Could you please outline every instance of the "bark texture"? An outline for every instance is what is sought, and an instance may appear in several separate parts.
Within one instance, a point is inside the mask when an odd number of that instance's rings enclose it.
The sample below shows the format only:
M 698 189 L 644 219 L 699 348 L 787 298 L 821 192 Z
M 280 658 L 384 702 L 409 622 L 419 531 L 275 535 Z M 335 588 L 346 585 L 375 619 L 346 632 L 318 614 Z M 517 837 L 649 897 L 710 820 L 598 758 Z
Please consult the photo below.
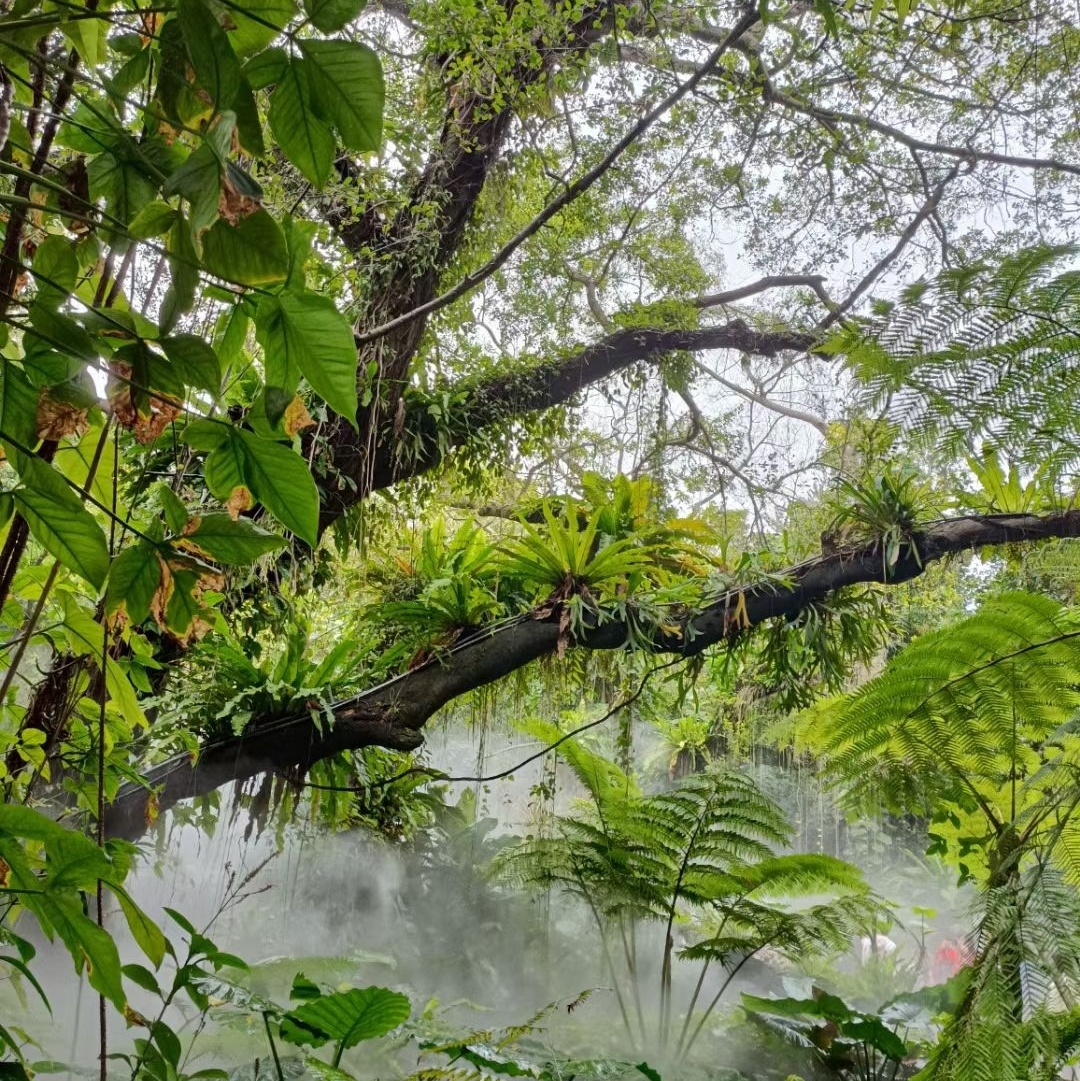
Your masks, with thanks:
M 307 716 L 254 724 L 246 735 L 207 746 L 196 760 L 183 755 L 148 772 L 145 786 L 127 785 L 107 811 L 106 828 L 110 836 L 137 837 L 144 831 L 153 813 L 232 781 L 247 779 L 265 771 L 300 771 L 340 751 L 374 745 L 405 750 L 421 746 L 423 726 L 444 704 L 469 691 L 486 685 L 557 649 L 558 613 L 541 620 L 526 616 L 459 644 L 447 655 L 338 705 L 333 728 L 320 734 Z M 1080 536 L 1080 510 L 1041 516 L 1023 514 L 971 516 L 934 522 L 913 535 L 895 564 L 887 567 L 879 541 L 846 548 L 791 567 L 780 581 L 725 592 L 687 620 L 681 633 L 658 637 L 654 644 L 657 653 L 691 657 L 711 646 L 727 642 L 769 619 L 794 617 L 807 606 L 841 588 L 862 583 L 898 584 L 918 577 L 930 563 L 958 553 L 990 546 Z M 616 649 L 626 646 L 627 628 L 613 620 L 595 627 L 576 644 L 585 649 Z

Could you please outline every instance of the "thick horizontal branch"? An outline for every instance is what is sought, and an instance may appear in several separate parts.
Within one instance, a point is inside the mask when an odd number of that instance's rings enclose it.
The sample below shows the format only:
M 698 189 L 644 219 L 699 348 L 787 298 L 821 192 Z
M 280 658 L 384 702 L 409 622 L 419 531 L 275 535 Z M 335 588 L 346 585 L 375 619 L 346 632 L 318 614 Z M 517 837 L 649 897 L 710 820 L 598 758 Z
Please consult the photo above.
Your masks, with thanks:
M 647 327 L 623 329 L 607 335 L 595 343 L 567 356 L 526 371 L 501 375 L 478 386 L 470 396 L 466 410 L 470 421 L 479 427 L 510 415 L 518 415 L 550 408 L 568 401 L 581 391 L 636 364 L 655 360 L 679 351 L 733 350 L 747 354 L 770 357 L 786 352 L 805 352 L 816 343 L 813 334 L 795 330 L 756 330 L 739 318 L 722 325 L 683 329 Z
M 450 388 L 461 402 L 449 423 L 449 429 L 437 430 L 425 396 L 412 394 L 402 398 L 401 413 L 383 425 L 370 468 L 355 476 L 356 487 L 323 493 L 321 528 L 325 528 L 346 509 L 371 492 L 425 473 L 438 465 L 447 449 L 462 444 L 484 428 L 566 403 L 582 391 L 637 364 L 657 360 L 676 351 L 736 350 L 748 354 L 772 357 L 784 352 L 811 350 L 816 340 L 813 334 L 796 330 L 756 330 L 739 318 L 718 326 L 679 329 L 648 327 L 621 329 L 568 355 Z M 412 449 L 408 455 L 401 452 L 405 435 Z
M 543 620 L 526 616 L 502 624 L 459 645 L 440 658 L 337 706 L 333 726 L 318 732 L 309 716 L 255 723 L 247 734 L 211 745 L 195 760 L 185 754 L 152 770 L 146 775 L 147 788 L 127 785 L 107 811 L 106 828 L 111 836 L 138 837 L 147 827 L 151 804 L 162 810 L 233 781 L 246 779 L 265 771 L 300 771 L 339 752 L 373 745 L 408 750 L 421 746 L 423 726 L 443 705 L 466 693 L 489 684 L 556 650 L 559 633 L 557 613 Z M 987 546 L 1080 537 L 1080 510 L 1043 516 L 1027 515 L 972 516 L 934 522 L 912 536 L 894 565 L 886 564 L 882 543 L 874 541 L 809 560 L 764 583 L 727 591 L 686 621 L 681 632 L 657 637 L 656 652 L 691 657 L 714 645 L 730 642 L 756 625 L 778 618 L 789 619 L 839 589 L 862 583 L 898 584 L 918 577 L 930 563 L 954 554 Z M 576 644 L 587 649 L 625 649 L 628 628 L 620 621 L 608 621 L 592 629 Z

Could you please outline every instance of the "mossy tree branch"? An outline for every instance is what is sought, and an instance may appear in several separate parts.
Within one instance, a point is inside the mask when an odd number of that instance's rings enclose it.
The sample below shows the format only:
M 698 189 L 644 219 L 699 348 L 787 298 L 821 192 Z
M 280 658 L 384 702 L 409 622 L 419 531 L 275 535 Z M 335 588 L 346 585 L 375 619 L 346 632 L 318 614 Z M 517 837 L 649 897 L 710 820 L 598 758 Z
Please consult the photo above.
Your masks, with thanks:
M 145 786 L 127 785 L 107 811 L 107 832 L 113 836 L 137 837 L 146 829 L 151 798 L 160 809 L 266 771 L 301 771 L 339 752 L 372 745 L 412 751 L 423 743 L 422 728 L 439 709 L 457 697 L 491 683 L 556 650 L 559 636 L 558 612 L 544 618 L 525 617 L 472 637 L 443 656 L 337 706 L 334 725 L 319 732 L 307 716 L 263 723 L 255 720 L 244 735 L 208 745 L 196 760 L 185 754 L 148 772 Z M 838 590 L 864 582 L 892 586 L 918 577 L 931 563 L 959 553 L 997 545 L 1080 537 L 1080 511 L 1072 510 L 1041 516 L 1025 514 L 971 516 L 932 522 L 911 536 L 894 565 L 886 565 L 881 542 L 873 541 L 807 560 L 766 583 L 728 590 L 685 620 L 681 633 L 658 634 L 652 645 L 658 654 L 692 657 L 712 646 L 729 644 L 757 625 L 776 618 L 790 618 Z M 576 644 L 585 649 L 617 649 L 627 647 L 627 626 L 611 619 L 586 632 Z

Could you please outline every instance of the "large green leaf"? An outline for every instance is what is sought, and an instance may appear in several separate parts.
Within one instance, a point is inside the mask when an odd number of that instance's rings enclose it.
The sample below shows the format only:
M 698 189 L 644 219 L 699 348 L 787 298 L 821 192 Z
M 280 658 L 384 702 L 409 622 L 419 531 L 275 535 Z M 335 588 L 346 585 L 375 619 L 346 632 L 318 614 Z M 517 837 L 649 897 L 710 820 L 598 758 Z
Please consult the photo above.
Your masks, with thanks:
M 234 27 L 229 33 L 229 38 L 236 55 L 243 57 L 252 56 L 275 40 L 294 15 L 296 8 L 294 0 L 243 0 L 242 4 L 229 3 L 223 6 L 228 18 Z
M 162 235 L 169 230 L 178 217 L 177 209 L 160 200 L 155 200 L 142 208 L 136 215 L 129 225 L 128 230 L 131 236 L 136 239 L 148 239 Z
M 289 269 L 287 245 L 282 231 L 270 214 L 264 210 L 259 210 L 232 226 L 223 220 L 218 220 L 205 234 L 203 240 L 203 264 L 208 271 L 228 280 L 251 286 L 265 285 L 282 281 L 286 278 Z
M 69 832 L 64 826 L 33 808 L 11 803 L 0 803 L 0 832 L 24 839 L 47 842 L 56 840 Z
M 873 1048 L 895 1062 L 902 1062 L 909 1053 L 906 1045 L 897 1033 L 885 1025 L 878 1018 L 870 1016 L 860 1016 L 841 1025 L 841 1031 L 844 1037 L 857 1041 Z
M 119 903 L 130 931 L 136 943 L 151 962 L 156 969 L 162 964 L 166 950 L 165 936 L 155 922 L 140 908 L 123 888 L 113 882 L 109 887 Z
M 78 970 L 85 966 L 91 986 L 122 1012 L 126 1003 L 122 982 L 120 958 L 113 938 L 84 914 L 80 895 L 73 891 L 47 892 L 34 899 L 36 913 L 44 916 L 70 952 Z
M 287 543 L 284 538 L 262 529 L 246 518 L 234 520 L 227 513 L 212 513 L 191 519 L 191 526 L 182 538 L 175 542 L 178 546 L 194 551 L 222 564 L 241 566 L 248 565 L 260 556 L 285 547 Z
M 297 1029 L 288 1029 L 283 1025 L 282 1036 L 291 1042 L 306 1043 L 312 1042 L 301 1029 L 310 1029 L 324 1038 L 335 1041 L 340 1048 L 348 1049 L 362 1041 L 383 1036 L 403 1023 L 409 1017 L 410 1007 L 408 998 L 401 993 L 378 987 L 368 987 L 328 995 L 307 1002 L 287 1015 L 287 1019 L 302 1027 Z
M 78 261 L 71 243 L 65 238 L 55 234 L 47 237 L 38 248 L 34 256 L 32 267 L 38 290 L 37 302 L 53 307 L 58 306 L 75 288 L 79 270 Z
M 138 625 L 149 616 L 154 595 L 161 583 L 162 569 L 156 546 L 141 540 L 122 551 L 112 562 L 106 596 L 106 612 L 111 614 L 123 606 L 129 619 Z
M 316 111 L 336 128 L 342 142 L 347 148 L 357 151 L 375 151 L 381 144 L 385 88 L 381 64 L 375 52 L 367 46 L 359 43 L 335 40 L 309 40 L 300 42 L 302 54 L 309 62 L 306 68 Z
M 791 1018 L 819 1018 L 841 1024 L 851 1019 L 851 1011 L 843 1001 L 836 996 L 826 993 L 822 993 L 811 999 L 798 999 L 790 997 L 770 999 L 743 993 L 741 997 L 743 1009 L 749 1012 L 762 1013 Z
M 198 257 L 192 242 L 189 225 L 182 216 L 177 218 L 169 232 L 166 244 L 167 258 L 172 279 L 159 310 L 159 324 L 162 333 L 168 333 L 175 325 L 181 315 L 193 306 L 199 279 Z
M 262 157 L 266 151 L 259 112 L 252 88 L 246 77 L 243 77 L 233 105 L 236 115 L 236 130 L 241 146 L 255 157 Z
M 324 187 L 332 170 L 335 151 L 335 140 L 329 127 L 313 112 L 303 60 L 292 60 L 281 75 L 271 98 L 269 113 L 270 128 L 283 153 L 317 189 Z
M 113 440 L 102 430 L 101 424 L 93 424 L 75 443 L 68 439 L 59 445 L 53 457 L 53 467 L 64 477 L 79 489 L 85 490 L 90 477 L 89 493 L 100 505 L 111 506 L 114 493 L 114 480 L 116 461 L 116 447 Z
M 202 0 L 178 0 L 178 15 L 181 31 L 199 83 L 210 96 L 219 111 L 230 107 L 241 84 L 241 66 L 218 19 Z
M 366 0 L 304 0 L 304 8 L 312 24 L 320 31 L 327 34 L 335 33 L 356 18 L 365 5 Z
M 275 46 L 264 51 L 255 56 L 245 64 L 243 71 L 246 79 L 253 90 L 263 89 L 275 83 L 281 78 L 289 63 L 289 56 L 282 47 Z
M 29 309 L 29 316 L 33 329 L 27 336 L 42 343 L 50 348 L 60 350 L 82 361 L 94 361 L 97 356 L 97 347 L 88 333 L 68 315 L 54 311 L 35 302 Z
M 103 628 L 78 602 L 70 592 L 63 591 L 61 598 L 64 615 L 64 628 L 70 649 L 75 655 L 90 655 L 100 668 Z M 146 718 L 139 705 L 137 696 L 129 679 L 116 660 L 108 657 L 105 667 L 105 685 L 110 703 L 133 730 L 147 725 Z
M 351 328 L 329 298 L 308 293 L 265 297 L 260 301 L 256 318 L 256 335 L 265 352 L 267 384 L 291 393 L 296 387 L 297 373 L 301 372 L 319 395 L 335 410 L 355 426 L 357 407 L 357 352 Z M 280 418 L 271 416 L 271 424 Z
M 192 334 L 183 334 L 162 339 L 161 346 L 176 372 L 185 385 L 205 390 L 215 395 L 221 390 L 221 364 L 212 346 L 202 338 Z
M 218 154 L 209 142 L 204 142 L 193 150 L 168 178 L 164 187 L 166 194 L 180 194 L 189 201 L 189 227 L 196 235 L 213 224 L 218 218 L 221 184 L 222 164 Z
M 101 527 L 58 473 L 40 458 L 12 450 L 10 456 L 22 482 L 12 493 L 17 508 L 25 519 L 34 538 L 64 566 L 98 589 L 104 583 L 109 569 L 108 545 Z
M 236 428 L 225 430 L 223 439 L 207 458 L 204 472 L 207 483 L 216 498 L 227 500 L 233 497 L 238 487 L 244 487 L 284 525 L 310 544 L 317 543 L 319 502 L 315 484 L 304 460 L 290 448 L 271 440 L 261 439 L 252 433 Z
M 106 21 L 102 19 L 70 19 L 64 21 L 60 27 L 62 33 L 71 43 L 85 62 L 88 68 L 93 69 L 98 66 L 105 44 Z
M 24 372 L 11 361 L 5 359 L 0 364 L 0 434 L 27 446 L 31 446 L 37 442 L 35 417 L 38 399 L 38 393 Z

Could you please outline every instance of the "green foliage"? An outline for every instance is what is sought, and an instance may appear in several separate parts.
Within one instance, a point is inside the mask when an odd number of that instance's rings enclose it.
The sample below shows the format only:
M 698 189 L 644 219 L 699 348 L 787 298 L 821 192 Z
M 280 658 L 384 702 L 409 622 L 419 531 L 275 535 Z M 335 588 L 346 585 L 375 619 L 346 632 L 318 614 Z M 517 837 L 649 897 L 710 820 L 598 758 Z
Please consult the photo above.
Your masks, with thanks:
M 419 1045 L 425 1057 L 438 1056 L 447 1060 L 445 1065 L 421 1069 L 410 1081 L 443 1081 L 448 1078 L 479 1078 L 493 1075 L 530 1078 L 536 1081 L 558 1081 L 569 1073 L 576 1077 L 591 1078 L 607 1078 L 611 1081 L 640 1081 L 641 1076 L 650 1081 L 662 1081 L 661 1075 L 646 1062 L 636 1064 L 615 1059 L 580 1060 L 553 1057 L 550 1042 L 545 1039 L 544 1022 L 563 1005 L 569 1014 L 587 1003 L 595 992 L 586 990 L 570 1001 L 550 1003 L 526 1021 L 497 1030 L 488 1029 L 464 1034 L 439 1032 L 434 1038 L 422 1031 L 419 1035 Z M 452 1069 L 458 1063 L 466 1064 L 464 1068 Z
M 546 888 L 555 887 L 581 899 L 594 917 L 629 1037 L 637 1042 L 647 1036 L 638 993 L 637 961 L 630 947 L 633 923 L 643 920 L 665 924 L 660 971 L 658 1037 L 668 1053 L 682 1059 L 691 1049 L 728 984 L 747 961 L 767 946 L 792 957 L 842 948 L 854 930 L 869 921 L 877 903 L 854 868 L 826 856 L 773 854 L 789 835 L 784 814 L 743 775 L 726 769 L 689 777 L 668 792 L 642 796 L 618 767 L 570 741 L 559 746 L 590 798 L 582 813 L 556 818 L 551 834 L 527 838 L 497 858 L 498 873 L 514 883 Z M 695 940 L 676 951 L 680 959 L 723 966 L 729 973 L 720 991 L 700 1014 L 695 1014 L 704 974 L 678 1028 L 671 1014 L 672 961 L 676 953 L 672 930 L 676 921 L 690 928 Z M 623 943 L 625 968 L 617 967 L 607 942 L 616 937 Z M 536 734 L 552 742 L 558 731 L 532 726 Z M 809 905 L 792 907 L 791 901 L 810 898 Z
M 1057 502 L 1053 488 L 1053 471 L 1049 462 L 1042 463 L 1026 483 L 1022 483 L 1018 466 L 1009 462 L 1007 473 L 1000 461 L 999 454 L 993 447 L 984 445 L 981 457 L 968 456 L 967 462 L 979 486 L 975 492 L 964 492 L 960 497 L 961 504 L 974 511 L 982 513 L 1004 513 L 1025 514 L 1038 513 L 1055 506 Z
M 813 997 L 806 999 L 786 998 L 768 999 L 744 993 L 741 997 L 742 1009 L 750 1019 L 813 1053 L 830 1072 L 867 1081 L 894 1081 L 899 1066 L 909 1054 L 903 1038 L 878 1016 L 854 1010 L 838 997 L 816 988 Z
M 602 511 L 594 511 L 582 526 L 577 505 L 569 502 L 560 518 L 546 502 L 541 508 L 546 528 L 543 532 L 526 521 L 521 523 L 523 536 L 506 541 L 502 548 L 507 573 L 537 587 L 559 593 L 561 600 L 584 591 L 600 593 L 625 583 L 633 573 L 645 570 L 649 564 L 649 550 L 636 546 L 629 537 L 607 538 L 600 534 Z
M 852 806 L 867 807 L 880 800 L 893 812 L 933 815 L 945 807 L 985 816 L 991 826 L 1014 820 L 1028 807 L 1047 807 L 1046 799 L 1057 799 L 1053 768 L 1070 769 L 1073 740 L 1066 725 L 1078 703 L 1076 688 L 1080 671 L 1080 632 L 1071 613 L 1051 600 L 1022 593 L 988 600 L 976 615 L 951 628 L 921 637 L 895 658 L 883 674 L 838 706 L 831 719 L 827 739 L 829 766 Z
M 977 614 L 950 629 L 921 637 L 893 660 L 883 674 L 835 708 L 826 740 L 830 769 L 854 808 L 877 801 L 896 814 L 915 813 L 931 819 L 931 848 L 980 885 L 980 916 L 973 940 L 976 956 L 973 976 L 925 1076 L 934 1078 L 1053 1077 L 1060 1067 L 1058 1035 L 1067 1020 L 1055 1006 L 1057 996 L 1070 1003 L 1077 981 L 1074 943 L 1080 931 L 1073 888 L 1080 863 L 1075 716 L 1080 675 L 1080 633 L 1074 613 L 1049 599 L 1012 593 L 986 602 Z
M 1039 468 L 1051 463 L 1056 471 L 1076 454 L 1077 417 L 1072 405 L 1080 337 L 1080 273 L 1069 265 L 1076 251 L 1072 247 L 1040 246 L 1021 250 L 997 262 L 977 263 L 950 270 L 909 288 L 895 305 L 889 305 L 875 322 L 837 332 L 829 347 L 842 355 L 879 400 L 891 396 L 895 416 L 910 426 L 921 441 L 951 452 L 982 436 L 1018 463 Z
M 886 573 L 895 566 L 906 548 L 910 548 L 916 559 L 920 558 L 911 538 L 918 525 L 935 516 L 933 501 L 926 482 L 912 466 L 891 467 L 869 481 L 840 479 L 835 499 L 839 507 L 828 529 L 831 535 L 848 543 L 872 539 L 881 545 L 883 567 Z
M 132 1081 L 183 1081 L 189 1079 L 216 1077 L 224 1071 L 185 1073 L 186 1058 L 180 1033 L 166 1020 L 171 1007 L 181 999 L 187 1000 L 203 1016 L 210 1007 L 210 994 L 221 986 L 218 974 L 222 969 L 241 970 L 247 967 L 241 958 L 221 950 L 208 936 L 208 928 L 201 933 L 179 912 L 167 907 L 164 912 L 186 938 L 186 949 L 180 954 L 170 940 L 162 940 L 172 964 L 171 982 L 164 982 L 166 971 L 159 971 L 160 958 L 152 972 L 140 964 L 127 964 L 122 969 L 127 980 L 157 1000 L 159 1010 L 152 1018 L 129 1012 L 125 1017 L 148 1030 L 145 1037 L 135 1038 L 132 1052 L 115 1056 L 129 1066 Z
M 163 713 L 156 728 L 159 739 L 168 740 L 172 734 L 190 740 L 193 731 L 205 738 L 244 732 L 254 717 L 264 720 L 300 714 L 309 714 L 316 729 L 333 724 L 331 704 L 343 696 L 344 691 L 357 677 L 357 666 L 365 661 L 365 643 L 345 635 L 326 649 L 321 647 L 303 618 L 294 618 L 271 648 L 263 649 L 259 643 L 218 636 L 209 648 L 199 649 L 189 657 L 191 696 L 172 694 L 161 704 Z
M 284 1015 L 280 1023 L 281 1038 L 287 1042 L 318 1047 L 328 1042 L 333 1042 L 332 1066 L 337 1067 L 344 1052 L 361 1042 L 382 1036 L 401 1025 L 410 1014 L 409 1000 L 405 995 L 377 986 L 325 994 L 299 975 L 293 985 L 292 998 L 302 1000 L 302 1004 Z
M 24 911 L 50 940 L 58 938 L 71 955 L 77 973 L 85 972 L 92 987 L 120 1011 L 126 1006 L 119 955 L 112 937 L 86 914 L 88 900 L 101 884 L 116 897 L 134 940 L 155 967 L 160 966 L 168 945 L 163 935 L 124 890 L 123 884 L 133 855 L 129 845 L 111 841 L 104 849 L 77 831 L 62 826 L 31 808 L 5 804 L 0 805 L 0 859 L 3 863 L 0 897 L 4 906 L 3 917 L 10 919 L 14 911 Z M 18 955 L 0 957 L 0 962 L 28 980 L 47 1004 L 45 994 L 27 966 L 34 956 L 33 948 L 26 940 L 3 927 L 0 942 L 15 947 Z
M 776 103 L 757 86 L 779 40 L 800 96 L 879 101 L 878 81 L 901 110 L 922 50 L 1006 118 L 1036 78 L 1042 103 L 1076 48 L 1069 26 L 1043 40 L 1030 77 L 1020 53 L 1028 26 L 991 8 L 957 19 L 953 5 L 764 6 L 760 25 L 710 73 L 709 97 L 688 96 L 660 127 L 628 143 L 624 157 L 467 300 L 410 322 L 407 311 L 481 267 L 533 221 L 557 175 L 562 187 L 603 157 L 665 87 L 703 13 L 628 5 L 416 2 L 358 25 L 364 0 L 168 0 L 152 8 L 14 0 L 0 25 L 0 442 L 0 610 L 3 626 L 0 702 L 4 924 L 5 965 L 33 987 L 32 953 L 8 925 L 21 912 L 61 940 L 101 994 L 122 1010 L 125 978 L 168 1004 L 183 993 L 201 1012 L 210 1001 L 197 982 L 234 963 L 175 915 L 190 944 L 171 989 L 157 968 L 168 946 L 122 888 L 129 852 L 50 825 L 29 809 L 45 784 L 89 817 L 158 756 L 295 715 L 328 732 L 337 698 L 454 647 L 462 635 L 505 618 L 557 618 L 560 644 L 617 617 L 635 648 L 680 635 L 702 595 L 751 580 L 770 588 L 785 541 L 736 560 L 700 522 L 665 518 L 700 495 L 714 521 L 731 522 L 728 485 L 742 467 L 727 453 L 728 415 L 680 436 L 669 422 L 669 390 L 690 392 L 690 356 L 662 357 L 611 382 L 612 406 L 639 403 L 593 445 L 588 409 L 526 419 L 573 348 L 585 310 L 564 286 L 589 281 L 588 312 L 602 327 L 694 330 L 711 319 L 692 297 L 718 286 L 718 253 L 697 254 L 692 237 L 720 205 L 751 220 L 755 262 L 791 259 L 784 201 L 824 208 L 815 222 L 841 249 L 855 236 L 875 242 L 890 217 L 852 178 L 896 162 L 843 119 L 787 131 L 754 111 Z M 735 775 L 709 775 L 663 796 L 641 796 L 619 772 L 568 749 L 607 823 L 582 815 L 577 844 L 592 901 L 604 915 L 694 924 L 700 939 L 683 956 L 733 966 L 765 937 L 791 951 L 826 948 L 869 902 L 836 865 L 771 854 L 784 836 L 770 809 Z M 954 313 L 922 322 L 903 376 L 914 395 L 952 377 L 966 393 L 990 377 L 1018 420 L 1000 420 L 980 398 L 973 424 L 992 436 L 1046 424 L 1009 473 L 987 456 L 972 505 L 996 510 L 1052 505 L 1053 470 L 1029 480 L 1022 466 L 1068 432 L 1075 283 L 1048 254 L 1005 268 L 962 269 L 935 288 Z M 450 495 L 430 478 L 422 500 L 398 486 L 395 526 L 436 517 L 441 505 L 529 464 L 529 495 L 579 490 L 583 501 L 551 498 L 516 528 L 432 527 L 418 559 L 381 583 L 362 539 L 357 563 L 328 565 L 321 531 L 343 507 L 458 448 Z M 766 686 L 784 704 L 836 686 L 880 644 L 881 612 L 863 595 L 816 603 L 749 650 L 717 695 Z M 309 804 L 335 823 L 366 823 L 400 839 L 438 812 L 398 757 L 367 749 L 315 767 Z M 838 525 L 881 539 L 885 567 L 897 562 L 922 511 L 920 493 L 898 471 L 849 495 Z M 1071 732 L 1037 741 L 1025 728 L 1025 757 L 1008 777 L 1022 797 L 1017 828 L 1025 841 L 1044 837 L 1070 765 Z M 174 1081 L 184 1070 L 177 1034 L 159 1017 L 128 1062 L 134 1076 Z M 118 973 L 115 943 L 87 914 L 103 881 L 152 967 Z M 346 1027 L 361 993 L 336 991 L 294 1009 L 343 1053 L 359 1030 Z M 334 598 L 366 612 L 315 632 L 286 612 L 302 586 L 316 593 L 340 575 Z M 483 394 L 511 342 L 537 357 L 500 405 Z M 258 825 L 272 799 L 292 810 L 298 793 L 270 777 L 237 798 Z M 664 47 L 633 79 L 608 78 L 636 36 Z M 946 847 L 979 849 L 963 806 L 939 825 Z M 750 503 L 787 480 L 771 449 L 748 485 Z M 800 310 L 745 313 L 756 328 L 815 324 Z M 551 436 L 576 435 L 579 460 L 556 465 Z M 685 723 L 672 736 L 694 751 L 707 749 L 708 732 Z M 297 1070 L 272 1048 L 250 1077 Z M 602 1074 L 602 1065 L 547 1065 L 551 1076 Z M 847 895 L 820 907 L 805 897 L 815 882 Z M 1003 820 L 987 790 L 1005 769 L 999 760 L 974 785 Z M 404 316 L 395 333 L 359 342 L 377 324 Z M 642 478 L 633 446 L 658 447 Z M 787 912 L 772 893 L 785 889 L 807 904 Z M 713 816 L 730 807 L 736 832 L 728 838 Z M 671 945 L 660 1000 L 669 1007 Z M 767 143 L 768 180 L 753 169 Z M 478 430 L 487 403 L 499 424 Z M 608 482 L 594 468 L 628 471 Z
M 400 557 L 388 575 L 386 592 L 392 599 L 380 602 L 369 611 L 371 618 L 412 633 L 418 645 L 446 644 L 463 631 L 481 626 L 504 611 L 505 584 L 500 581 L 499 568 L 495 562 L 495 547 L 475 522 L 466 519 L 451 535 L 446 518 L 439 518 L 422 533 L 418 550 L 411 559 Z

